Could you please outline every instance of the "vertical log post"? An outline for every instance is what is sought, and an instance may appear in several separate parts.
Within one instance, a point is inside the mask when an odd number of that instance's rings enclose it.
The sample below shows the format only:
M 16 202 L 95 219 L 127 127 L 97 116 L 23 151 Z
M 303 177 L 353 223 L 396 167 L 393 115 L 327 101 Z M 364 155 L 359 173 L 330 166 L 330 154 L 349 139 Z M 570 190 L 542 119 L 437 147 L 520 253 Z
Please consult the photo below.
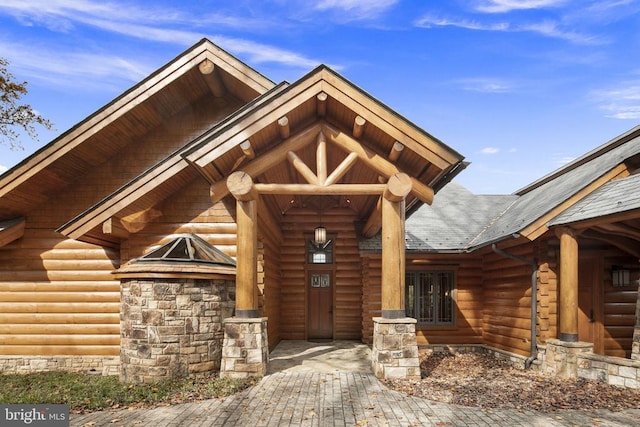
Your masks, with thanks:
M 399 173 L 390 177 L 381 201 L 382 207 L 382 285 L 381 294 L 382 318 L 391 319 L 397 319 L 406 317 L 405 310 L 405 199 L 412 189 L 411 180 L 407 174 Z
M 231 194 L 236 198 L 237 232 L 237 256 L 236 279 L 236 318 L 259 318 L 258 305 L 257 268 L 257 201 L 258 195 L 254 188 L 251 176 L 242 171 L 238 171 L 231 174 L 227 179 L 227 186 Z
M 559 314 L 559 340 L 567 342 L 578 342 L 578 244 L 576 235 L 574 231 L 567 227 L 562 227 L 555 231 L 560 240 L 560 270 L 559 297 L 560 301 Z

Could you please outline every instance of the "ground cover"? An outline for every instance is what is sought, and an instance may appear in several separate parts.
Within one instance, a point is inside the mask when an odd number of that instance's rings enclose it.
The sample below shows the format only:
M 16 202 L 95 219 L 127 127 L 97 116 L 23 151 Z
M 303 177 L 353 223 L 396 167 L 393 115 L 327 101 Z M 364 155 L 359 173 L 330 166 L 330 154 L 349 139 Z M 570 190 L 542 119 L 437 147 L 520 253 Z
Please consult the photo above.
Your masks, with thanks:
M 117 376 L 107 376 L 52 372 L 45 373 L 19 374 L 0 374 L 0 402 L 4 404 L 30 404 L 44 403 L 69 405 L 72 412 L 79 413 L 95 410 L 153 406 L 228 396 L 245 389 L 255 383 L 256 379 L 224 379 L 217 377 L 197 379 L 177 379 L 142 385 L 124 384 L 120 383 Z
M 512 367 L 506 362 L 487 355 L 473 353 L 469 354 L 421 353 L 421 365 L 422 379 L 418 381 L 400 380 L 386 381 L 387 386 L 410 395 L 441 402 L 492 409 L 527 409 L 545 412 L 552 412 L 562 409 L 588 410 L 607 409 L 613 411 L 640 408 L 640 390 L 633 390 L 584 379 L 566 380 L 546 376 L 539 372 Z

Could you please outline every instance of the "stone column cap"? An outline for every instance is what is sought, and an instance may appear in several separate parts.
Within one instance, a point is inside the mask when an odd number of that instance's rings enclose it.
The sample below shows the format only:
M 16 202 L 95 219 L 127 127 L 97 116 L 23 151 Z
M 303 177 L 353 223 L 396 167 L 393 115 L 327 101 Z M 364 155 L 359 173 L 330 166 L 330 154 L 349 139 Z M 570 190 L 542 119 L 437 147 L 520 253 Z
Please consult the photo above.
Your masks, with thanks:
M 249 318 L 230 317 L 223 320 L 223 323 L 236 323 L 240 324 L 253 323 L 260 323 L 265 322 L 269 319 L 267 317 Z
M 415 318 L 405 317 L 406 318 L 389 319 L 381 317 L 373 317 L 372 319 L 375 323 L 386 324 L 416 324 L 417 320 Z

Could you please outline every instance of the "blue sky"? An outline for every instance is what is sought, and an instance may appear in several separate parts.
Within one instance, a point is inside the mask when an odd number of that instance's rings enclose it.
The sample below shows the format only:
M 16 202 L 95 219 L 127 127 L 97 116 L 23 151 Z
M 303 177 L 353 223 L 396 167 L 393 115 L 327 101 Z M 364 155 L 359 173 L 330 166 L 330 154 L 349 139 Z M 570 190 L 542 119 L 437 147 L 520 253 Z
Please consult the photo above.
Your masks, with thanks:
M 17 80 L 28 82 L 29 95 L 25 100 L 56 125 L 55 133 L 40 129 L 40 141 L 23 138 L 24 151 L 11 151 L 7 145 L 0 145 L 0 171 L 15 164 L 105 104 L 205 36 L 274 81 L 294 81 L 323 62 L 366 91 L 464 155 L 471 164 L 456 180 L 478 194 L 510 193 L 640 123 L 640 0 L 293 0 L 175 1 L 0 0 L 0 55 L 10 62 L 9 68 Z

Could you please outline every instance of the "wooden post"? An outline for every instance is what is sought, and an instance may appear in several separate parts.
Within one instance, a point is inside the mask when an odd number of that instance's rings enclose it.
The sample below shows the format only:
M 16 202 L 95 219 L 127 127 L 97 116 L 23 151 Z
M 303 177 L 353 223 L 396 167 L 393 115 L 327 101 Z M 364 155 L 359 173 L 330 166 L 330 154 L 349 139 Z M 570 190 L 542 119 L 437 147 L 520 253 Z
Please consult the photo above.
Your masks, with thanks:
M 389 182 L 381 200 L 382 208 L 382 260 L 381 317 L 390 319 L 406 318 L 405 307 L 405 197 L 411 192 L 412 186 L 411 179 L 405 174 L 400 173 L 390 177 Z
M 560 260 L 559 307 L 559 340 L 567 342 L 578 342 L 578 247 L 577 238 L 574 230 L 567 227 L 561 227 L 555 231 L 560 240 Z
M 232 195 L 236 198 L 237 242 L 236 291 L 236 317 L 243 318 L 259 318 L 258 304 L 257 267 L 257 193 L 253 187 L 253 182 L 250 176 L 241 171 L 231 173 L 227 180 L 227 186 Z

